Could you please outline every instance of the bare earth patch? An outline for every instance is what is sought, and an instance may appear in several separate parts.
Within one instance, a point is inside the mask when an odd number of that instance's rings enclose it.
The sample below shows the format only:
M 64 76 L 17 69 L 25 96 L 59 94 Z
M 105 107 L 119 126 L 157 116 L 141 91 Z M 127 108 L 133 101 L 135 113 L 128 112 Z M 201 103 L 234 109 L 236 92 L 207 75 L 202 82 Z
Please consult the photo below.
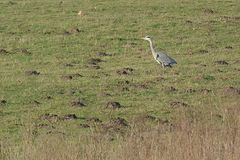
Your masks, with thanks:
M 213 62 L 216 64 L 224 65 L 228 65 L 229 63 L 224 60 L 220 60 L 218 61 Z
M 86 106 L 83 101 L 84 100 L 79 99 L 71 101 L 71 106 L 74 107 L 85 107 Z
M 10 52 L 5 49 L 0 48 L 0 55 L 3 54 L 1 55 L 7 54 Z
M 79 33 L 84 31 L 82 30 L 77 27 L 73 27 L 71 28 L 70 28 L 64 31 L 65 36 L 66 35 L 69 35 Z
M 29 76 L 34 75 L 40 75 L 40 72 L 39 72 L 35 70 L 28 70 L 30 71 L 25 71 L 25 74 Z
M 170 106 L 174 108 L 184 107 L 188 107 L 189 105 L 187 103 L 178 101 L 174 101 L 170 103 Z
M 4 105 L 8 102 L 7 101 L 3 99 L 1 100 L 0 101 L 0 105 Z
M 224 91 L 226 94 L 235 95 L 240 95 L 240 88 L 236 88 L 231 86 L 232 87 L 228 87 L 224 89 Z
M 66 80 L 71 80 L 78 77 L 83 77 L 81 74 L 77 73 L 73 74 L 70 74 L 62 76 L 63 79 Z
M 108 102 L 106 108 L 113 109 L 118 109 L 124 107 L 118 102 Z
M 127 67 L 129 68 L 125 68 L 115 71 L 120 75 L 128 75 L 132 74 L 133 70 L 134 69 Z

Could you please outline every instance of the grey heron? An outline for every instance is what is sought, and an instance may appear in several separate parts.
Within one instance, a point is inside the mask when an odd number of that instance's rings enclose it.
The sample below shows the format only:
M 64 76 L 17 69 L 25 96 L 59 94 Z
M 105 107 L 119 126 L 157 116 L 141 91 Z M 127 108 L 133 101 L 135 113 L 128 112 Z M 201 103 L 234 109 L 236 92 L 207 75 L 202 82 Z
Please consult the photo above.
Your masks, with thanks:
M 153 44 L 151 38 L 148 36 L 145 37 L 141 39 L 143 39 L 149 41 L 150 45 L 150 47 L 152 54 L 154 58 L 158 63 L 162 65 L 162 67 L 169 66 L 170 68 L 172 64 L 177 64 L 177 63 L 174 59 L 170 57 L 165 53 L 160 52 L 156 52 L 153 47 Z

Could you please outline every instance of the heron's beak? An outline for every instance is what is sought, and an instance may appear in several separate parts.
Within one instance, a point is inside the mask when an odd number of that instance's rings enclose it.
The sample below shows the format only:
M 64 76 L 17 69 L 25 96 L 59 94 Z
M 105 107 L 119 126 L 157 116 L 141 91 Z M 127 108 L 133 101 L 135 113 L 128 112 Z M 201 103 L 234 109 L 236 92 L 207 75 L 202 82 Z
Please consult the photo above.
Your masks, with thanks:
M 146 40 L 145 38 L 141 38 L 141 39 Z

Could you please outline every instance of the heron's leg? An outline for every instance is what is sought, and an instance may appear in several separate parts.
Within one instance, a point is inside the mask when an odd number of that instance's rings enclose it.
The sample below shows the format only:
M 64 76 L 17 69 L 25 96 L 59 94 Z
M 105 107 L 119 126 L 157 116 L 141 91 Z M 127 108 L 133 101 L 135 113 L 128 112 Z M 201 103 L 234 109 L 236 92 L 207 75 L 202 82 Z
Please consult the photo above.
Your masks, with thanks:
M 162 62 L 162 67 L 165 68 L 164 62 L 163 64 Z

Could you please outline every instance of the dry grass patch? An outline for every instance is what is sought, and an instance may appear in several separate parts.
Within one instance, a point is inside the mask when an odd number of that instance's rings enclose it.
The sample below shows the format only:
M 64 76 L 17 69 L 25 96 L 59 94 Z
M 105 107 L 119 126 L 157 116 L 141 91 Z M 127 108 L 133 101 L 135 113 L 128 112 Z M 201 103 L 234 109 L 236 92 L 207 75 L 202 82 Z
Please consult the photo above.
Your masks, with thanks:
M 79 138 L 73 137 L 69 138 L 62 134 L 56 133 L 41 135 L 36 138 L 34 138 L 31 131 L 26 132 L 20 144 L 16 146 L 9 144 L 2 143 L 1 146 L 0 155 L 1 159 L 12 160 L 78 160 L 82 159 L 95 160 L 117 159 L 146 160 L 155 160 L 159 159 L 168 160 L 177 160 L 182 159 L 187 160 L 218 159 L 225 159 L 238 160 L 240 157 L 240 153 L 238 149 L 240 146 L 240 131 L 239 133 L 240 120 L 239 116 L 240 111 L 236 107 L 234 108 L 226 109 L 220 117 L 222 119 L 217 122 L 214 119 L 215 115 L 211 115 L 204 120 L 199 121 L 189 118 L 186 112 L 182 112 L 181 118 L 172 123 L 160 123 L 154 127 L 150 127 L 146 125 L 141 125 L 137 124 L 131 127 L 124 135 L 117 132 L 114 136 L 108 132 L 102 132 L 94 131 L 89 134 L 80 134 Z M 205 120 L 210 119 L 209 122 Z

